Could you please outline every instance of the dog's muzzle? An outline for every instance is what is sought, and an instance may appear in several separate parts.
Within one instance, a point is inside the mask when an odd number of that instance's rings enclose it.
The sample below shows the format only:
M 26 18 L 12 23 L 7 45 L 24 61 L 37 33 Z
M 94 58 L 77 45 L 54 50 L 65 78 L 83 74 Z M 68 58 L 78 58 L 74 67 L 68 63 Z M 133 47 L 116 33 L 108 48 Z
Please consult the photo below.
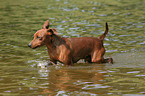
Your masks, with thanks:
M 28 44 L 28 47 L 32 48 L 33 49 L 36 49 L 38 47 L 40 46 L 33 47 L 33 48 L 31 46 L 31 44 Z
M 29 45 L 27 46 L 31 48 L 31 44 L 27 44 Z

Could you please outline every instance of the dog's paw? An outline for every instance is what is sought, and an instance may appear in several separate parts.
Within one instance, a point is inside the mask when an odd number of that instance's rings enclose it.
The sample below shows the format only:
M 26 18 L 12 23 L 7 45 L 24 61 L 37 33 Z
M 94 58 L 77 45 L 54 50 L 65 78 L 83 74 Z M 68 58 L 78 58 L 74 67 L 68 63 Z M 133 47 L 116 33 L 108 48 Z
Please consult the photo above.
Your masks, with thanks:
M 113 64 L 113 60 L 110 56 L 108 59 L 108 63 Z

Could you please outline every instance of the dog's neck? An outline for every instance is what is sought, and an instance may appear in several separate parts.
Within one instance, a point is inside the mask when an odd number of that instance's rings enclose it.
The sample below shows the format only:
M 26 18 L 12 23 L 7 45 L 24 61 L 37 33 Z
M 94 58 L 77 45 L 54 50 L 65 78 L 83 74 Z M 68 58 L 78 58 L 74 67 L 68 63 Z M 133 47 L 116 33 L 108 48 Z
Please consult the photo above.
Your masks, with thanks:
M 50 43 L 46 45 L 48 49 L 52 48 L 55 49 L 59 46 L 63 44 L 66 44 L 65 38 L 59 36 L 54 34 L 54 35 L 51 36 L 51 42 L 48 42 Z
M 51 41 L 53 46 L 56 47 L 66 43 L 65 38 L 61 37 L 57 35 L 53 35 L 52 37 L 52 41 Z

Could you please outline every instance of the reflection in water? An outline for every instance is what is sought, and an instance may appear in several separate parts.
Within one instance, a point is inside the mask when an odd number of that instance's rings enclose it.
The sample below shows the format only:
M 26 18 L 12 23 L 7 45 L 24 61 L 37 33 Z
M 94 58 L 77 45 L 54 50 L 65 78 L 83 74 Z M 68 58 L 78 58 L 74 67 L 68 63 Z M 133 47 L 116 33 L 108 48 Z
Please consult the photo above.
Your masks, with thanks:
M 101 88 L 108 88 L 109 86 L 102 86 L 104 79 L 103 73 L 101 73 L 104 69 L 104 65 L 102 66 L 96 67 L 95 65 L 94 67 L 92 66 L 81 67 L 77 66 L 80 68 L 68 67 L 70 68 L 55 68 L 57 69 L 51 68 L 45 69 L 45 72 L 44 69 L 40 69 L 39 72 L 40 76 L 43 76 L 43 78 L 47 78 L 48 82 L 50 82 L 47 89 L 45 88 L 42 93 L 45 94 L 49 94 L 53 96 L 55 92 L 55 96 L 57 94 L 57 95 L 61 93 L 62 94 L 68 92 L 70 92 L 78 90 L 78 92 L 84 91 L 92 89 L 93 90 Z M 91 94 L 95 94 L 96 92 L 91 92 Z M 100 93 L 98 91 L 97 94 L 102 94 Z M 43 85 L 45 84 L 40 84 Z M 89 67 L 89 69 L 87 68 Z M 57 89 L 57 92 L 56 91 Z

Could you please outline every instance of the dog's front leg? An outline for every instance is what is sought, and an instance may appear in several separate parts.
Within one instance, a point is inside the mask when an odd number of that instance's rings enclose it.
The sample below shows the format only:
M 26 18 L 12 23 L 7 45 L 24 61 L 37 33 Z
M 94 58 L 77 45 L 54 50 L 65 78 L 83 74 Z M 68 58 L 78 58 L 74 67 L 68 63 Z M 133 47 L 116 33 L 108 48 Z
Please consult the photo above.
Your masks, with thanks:
M 72 66 L 73 64 L 72 59 L 68 59 L 63 62 L 65 65 L 66 66 Z
M 57 63 L 57 61 L 51 61 L 49 62 L 53 65 L 56 65 Z
M 70 52 L 69 54 L 67 54 L 63 57 L 65 57 L 63 60 L 63 64 L 64 62 L 65 66 L 72 66 L 73 64 L 72 58 Z
M 50 60 L 47 65 L 46 67 L 49 65 L 56 65 L 57 63 L 57 61 L 55 60 Z

